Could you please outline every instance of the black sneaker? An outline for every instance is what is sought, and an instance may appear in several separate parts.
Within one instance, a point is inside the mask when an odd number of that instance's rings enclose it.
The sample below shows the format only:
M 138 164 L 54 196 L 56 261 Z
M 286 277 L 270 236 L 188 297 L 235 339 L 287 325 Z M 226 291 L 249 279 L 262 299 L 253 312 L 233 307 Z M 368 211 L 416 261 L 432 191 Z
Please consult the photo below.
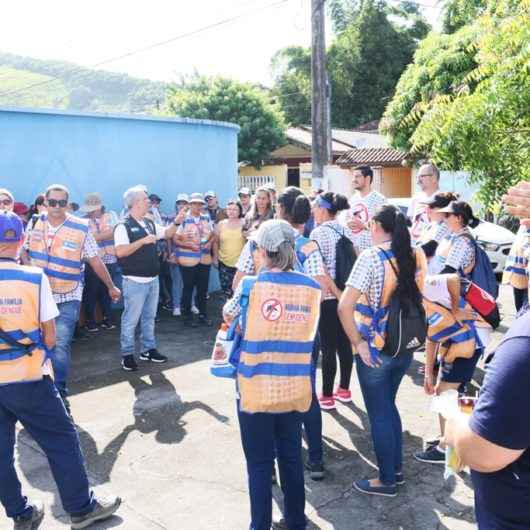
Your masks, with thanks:
M 322 463 L 315 463 L 308 461 L 305 463 L 305 467 L 309 472 L 311 480 L 320 481 L 324 479 L 324 467 Z
M 396 480 L 396 485 L 404 485 L 405 483 L 403 472 L 396 472 L 396 476 L 395 474 Z
M 134 355 L 130 354 L 122 357 L 121 363 L 123 371 L 136 371 L 138 370 L 138 366 L 136 361 L 134 357 Z
M 112 321 L 105 319 L 100 323 L 100 327 L 103 329 L 107 330 L 111 330 L 116 328 L 116 326 Z
M 425 449 L 427 450 L 432 449 L 438 446 L 440 442 L 440 439 L 438 438 L 434 438 L 436 439 L 425 440 Z
M 38 501 L 34 501 L 31 505 L 32 511 L 31 516 L 27 518 L 19 517 L 14 517 L 14 530 L 37 530 L 39 527 L 44 517 L 44 508 L 42 502 Z
M 424 463 L 439 464 L 445 464 L 445 452 L 440 450 L 436 447 L 433 448 L 425 450 L 427 451 L 414 453 L 414 458 L 419 461 Z
M 99 327 L 94 323 L 87 323 L 85 327 L 85 330 L 89 333 L 95 333 L 99 332 Z
M 117 497 L 108 499 L 102 498 L 96 499 L 94 509 L 86 515 L 80 516 L 71 516 L 71 529 L 76 530 L 86 528 L 95 522 L 107 519 L 113 515 L 118 509 L 121 503 L 121 498 Z
M 140 354 L 140 359 L 143 361 L 148 361 L 156 363 L 163 363 L 167 362 L 168 358 L 164 355 L 160 354 L 156 348 L 154 348 Z
M 198 321 L 199 324 L 203 326 L 212 326 L 212 321 L 208 319 L 209 318 L 203 316 L 199 316 Z
M 289 530 L 284 518 L 281 518 L 281 519 L 277 521 L 273 521 L 271 529 L 274 530 Z

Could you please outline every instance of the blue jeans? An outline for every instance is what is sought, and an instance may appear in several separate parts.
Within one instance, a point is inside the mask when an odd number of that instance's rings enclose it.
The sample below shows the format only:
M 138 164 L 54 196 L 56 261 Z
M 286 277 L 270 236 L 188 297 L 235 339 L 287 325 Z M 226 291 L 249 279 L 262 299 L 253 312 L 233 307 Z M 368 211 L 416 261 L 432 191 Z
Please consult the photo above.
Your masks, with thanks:
M 304 512 L 305 504 L 304 473 L 301 455 L 301 429 L 302 415 L 296 412 L 281 414 L 256 413 L 252 414 L 241 412 L 238 405 L 238 414 L 243 448 L 247 463 L 251 509 L 251 530 L 270 530 L 272 523 L 272 486 L 271 479 L 275 455 L 278 460 L 281 484 L 284 495 L 284 517 L 289 530 L 303 530 L 307 527 Z
M 60 313 L 55 321 L 56 325 L 56 343 L 52 357 L 52 363 L 54 371 L 55 383 L 61 395 L 66 397 L 67 393 L 67 380 L 69 373 L 71 361 L 71 343 L 77 322 L 79 318 L 80 305 L 80 301 L 75 300 L 57 304 L 58 309 Z
M 179 265 L 171 263 L 170 267 L 172 280 L 172 299 L 174 308 L 180 308 L 181 304 L 182 293 L 183 287 L 183 283 Z
M 381 355 L 382 367 L 372 368 L 365 365 L 360 356 L 356 355 L 356 364 L 358 377 L 370 422 L 372 438 L 379 469 L 379 478 L 384 485 L 396 485 L 396 472 L 402 471 L 402 426 L 399 412 L 395 403 L 397 392 L 402 379 L 410 365 L 412 360 L 412 354 L 399 355 L 395 358 L 385 355 Z
M 95 498 L 89 489 L 88 479 L 76 429 L 66 411 L 56 388 L 50 377 L 44 377 L 41 381 L 0 386 L 0 499 L 8 517 L 31 517 L 32 510 L 28 503 L 28 499 L 22 495 L 21 485 L 14 466 L 15 426 L 18 420 L 46 454 L 65 511 L 72 515 L 83 515 L 93 510 Z
M 155 332 L 155 319 L 157 310 L 159 294 L 159 285 L 158 278 L 146 283 L 139 283 L 124 277 L 123 282 L 123 289 L 124 309 L 121 319 L 121 334 L 120 336 L 122 356 L 133 354 L 135 353 L 135 329 L 140 320 L 141 331 L 140 335 L 141 347 L 142 352 L 147 351 L 156 347 Z
M 309 460 L 312 463 L 321 463 L 323 459 L 322 432 L 322 414 L 316 393 L 316 373 L 320 344 L 318 333 L 314 342 L 312 353 L 311 378 L 312 378 L 312 400 L 310 408 L 306 413 L 302 415 L 304 429 L 307 441 Z

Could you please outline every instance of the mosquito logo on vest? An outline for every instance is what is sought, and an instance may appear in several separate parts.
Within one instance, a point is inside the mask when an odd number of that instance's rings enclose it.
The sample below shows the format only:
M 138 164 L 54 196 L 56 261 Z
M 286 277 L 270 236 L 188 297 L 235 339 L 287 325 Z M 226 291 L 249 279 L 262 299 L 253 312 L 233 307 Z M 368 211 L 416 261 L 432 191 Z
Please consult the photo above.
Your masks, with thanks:
M 281 302 L 278 300 L 273 298 L 267 300 L 262 304 L 261 311 L 264 318 L 269 321 L 273 322 L 278 320 L 282 316 L 283 312 L 283 308 Z

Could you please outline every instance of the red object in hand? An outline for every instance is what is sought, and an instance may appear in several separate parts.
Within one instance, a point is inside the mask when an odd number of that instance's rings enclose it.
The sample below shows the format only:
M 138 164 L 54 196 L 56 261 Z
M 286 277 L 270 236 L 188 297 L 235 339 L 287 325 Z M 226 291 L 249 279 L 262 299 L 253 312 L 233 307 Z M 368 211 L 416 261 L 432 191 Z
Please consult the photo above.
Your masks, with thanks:
M 472 282 L 469 282 L 466 288 L 464 296 L 465 300 L 470 304 L 472 308 L 480 314 L 494 329 L 497 328 L 500 322 L 500 317 L 496 300 L 487 292 Z

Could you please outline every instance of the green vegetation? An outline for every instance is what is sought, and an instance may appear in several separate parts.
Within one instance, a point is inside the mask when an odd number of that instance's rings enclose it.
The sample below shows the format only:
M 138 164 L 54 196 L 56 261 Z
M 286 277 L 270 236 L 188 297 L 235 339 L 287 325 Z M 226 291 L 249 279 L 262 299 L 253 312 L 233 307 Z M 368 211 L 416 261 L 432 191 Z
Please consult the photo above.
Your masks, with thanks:
M 47 61 L 13 55 L 0 52 L 0 105 L 26 107 L 55 108 L 82 111 L 128 113 L 151 113 L 164 103 L 166 84 L 131 77 L 125 74 L 114 73 L 86 68 L 60 61 Z
M 427 34 L 429 27 L 415 3 L 403 1 L 396 5 L 380 0 L 331 0 L 330 6 L 335 38 L 327 53 L 327 61 L 331 90 L 331 120 L 333 126 L 349 128 L 381 117 L 386 105 L 393 95 L 395 87 L 403 71 L 411 61 L 419 40 Z M 279 102 L 288 122 L 296 125 L 310 122 L 311 112 L 311 56 L 309 48 L 289 47 L 279 51 L 272 59 L 272 66 L 275 82 L 272 92 L 273 97 Z
M 398 84 L 395 96 L 386 109 L 382 127 L 395 147 L 408 150 L 417 158 L 429 156 L 446 169 L 470 171 L 472 181 L 480 185 L 479 197 L 487 212 L 498 212 L 501 197 L 509 186 L 521 180 L 530 180 L 530 24 L 530 0 L 490 0 L 486 2 L 476 2 L 475 9 L 470 11 L 470 3 L 451 1 L 453 24 L 447 27 L 452 33 L 430 34 L 421 44 L 415 55 L 414 62 L 407 69 Z
M 238 160 L 260 167 L 269 153 L 284 143 L 284 137 L 283 132 L 285 125 L 282 114 L 276 106 L 271 103 L 267 92 L 257 86 L 246 83 L 241 83 L 218 77 L 209 78 L 196 75 L 169 89 L 167 101 L 167 114 L 200 119 L 207 119 L 237 123 L 241 128 L 238 140 L 239 147 Z

